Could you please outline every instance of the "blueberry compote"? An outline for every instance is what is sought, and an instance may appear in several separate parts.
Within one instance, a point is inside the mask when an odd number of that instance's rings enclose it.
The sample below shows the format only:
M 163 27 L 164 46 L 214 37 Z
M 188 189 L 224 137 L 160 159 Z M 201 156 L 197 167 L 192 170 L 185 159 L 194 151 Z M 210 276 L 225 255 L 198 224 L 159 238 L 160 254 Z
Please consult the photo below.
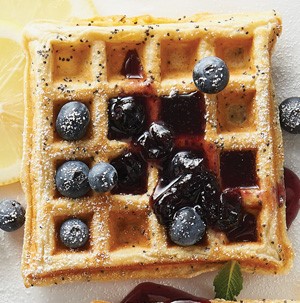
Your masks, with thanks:
M 190 294 L 172 287 L 149 282 L 145 282 L 140 284 L 133 289 L 121 302 L 122 303 L 170 303 L 174 302 L 181 303 L 209 303 L 210 301 L 204 298 L 194 296 Z
M 215 224 L 214 229 L 216 229 L 225 232 L 229 241 L 232 242 L 249 242 L 257 240 L 256 217 L 252 214 L 245 211 L 242 206 L 242 197 L 239 189 L 230 189 L 222 192 L 220 199 L 218 218 Z
M 141 147 L 142 156 L 149 161 L 154 161 L 163 159 L 169 155 L 173 149 L 174 145 L 174 139 L 172 130 L 164 123 L 159 121 L 158 122 L 154 122 L 150 125 L 149 130 L 143 133 L 137 140 L 138 145 Z
M 188 94 L 176 94 L 168 96 L 163 96 L 161 99 L 161 106 L 160 119 L 164 122 L 171 126 L 176 136 L 177 135 L 203 135 L 205 130 L 205 103 L 204 98 L 202 93 L 198 92 L 193 92 Z
M 116 170 L 118 175 L 118 180 L 117 185 L 113 188 L 112 193 L 115 194 L 142 194 L 146 192 L 147 188 L 147 163 L 141 158 L 139 154 L 134 153 L 128 152 L 112 160 L 110 163 Z
M 126 55 L 121 71 L 121 74 L 127 78 L 130 79 L 142 79 L 143 77 L 143 68 L 138 54 L 136 50 L 135 49 L 133 50 L 129 50 Z
M 253 187 L 257 186 L 256 163 L 256 156 L 255 151 L 249 150 L 245 151 L 225 151 L 220 154 L 220 171 L 222 183 L 222 187 L 225 189 L 228 188 L 249 187 Z
M 112 190 L 112 194 L 144 194 L 147 190 L 147 168 L 149 162 L 159 169 L 159 180 L 151 198 L 151 204 L 158 221 L 165 226 L 170 241 L 183 246 L 198 244 L 203 245 L 206 238 L 206 229 L 210 228 L 223 232 L 227 235 L 230 242 L 249 241 L 256 241 L 256 219 L 254 215 L 245 211 L 242 205 L 242 198 L 239 187 L 257 186 L 255 160 L 255 152 L 250 150 L 222 152 L 220 156 L 220 166 L 223 192 L 216 174 L 216 165 L 209 162 L 206 156 L 207 151 L 204 139 L 205 125 L 205 104 L 203 94 L 199 92 L 194 92 L 187 94 L 177 94 L 163 97 L 147 96 L 129 96 L 112 98 L 109 102 L 109 139 L 131 139 L 130 151 L 110 161 L 118 173 L 118 184 Z M 127 57 L 128 65 L 136 59 L 130 59 L 131 53 Z M 158 100 L 157 106 L 151 107 L 153 100 Z
M 237 226 L 230 230 L 226 232 L 227 237 L 230 242 L 253 242 L 257 241 L 256 221 L 256 217 L 252 214 L 248 213 L 244 213 L 240 222 Z
M 167 226 L 172 222 L 175 212 L 184 207 L 188 206 L 195 207 L 197 211 L 206 222 L 208 225 L 212 225 L 217 219 L 218 215 L 219 200 L 220 194 L 220 189 L 215 175 L 208 171 L 204 170 L 202 172 L 196 173 L 183 174 L 173 180 L 163 187 L 161 185 L 156 188 L 153 195 L 153 209 L 160 223 Z
M 242 218 L 242 197 L 239 190 L 227 190 L 222 193 L 220 197 L 220 202 L 219 207 L 218 218 L 215 224 L 215 228 L 221 231 L 227 231 L 233 229 L 238 226 Z
M 145 97 L 141 96 L 133 95 L 135 96 L 127 96 L 121 97 L 111 98 L 108 103 L 108 139 L 115 140 L 123 139 L 127 139 L 133 136 L 136 136 L 142 133 L 145 127 L 146 121 Z
M 205 162 L 204 153 L 205 152 L 199 151 L 186 150 L 176 151 L 175 153 L 168 164 L 164 169 L 165 170 L 164 177 L 168 179 L 169 178 L 175 178 L 180 176 L 184 174 L 187 174 L 192 172 L 194 173 L 198 173 L 204 169 Z
M 222 192 L 216 175 L 207 168 L 207 162 L 203 153 L 197 153 L 187 150 L 175 152 L 166 162 L 160 175 L 161 178 L 152 196 L 152 206 L 159 222 L 165 226 L 168 233 L 176 216 L 176 212 L 187 207 L 192 207 L 200 216 L 206 226 L 218 231 L 224 232 L 227 236 L 230 242 L 235 242 L 256 241 L 257 237 L 256 230 L 256 219 L 254 215 L 247 212 L 243 207 L 243 199 L 239 188 L 235 188 L 227 189 Z
M 299 211 L 300 207 L 300 181 L 297 175 L 290 170 L 286 168 L 285 167 L 284 172 L 285 187 L 286 193 L 286 219 L 287 227 L 289 228 L 291 224 L 296 217 Z

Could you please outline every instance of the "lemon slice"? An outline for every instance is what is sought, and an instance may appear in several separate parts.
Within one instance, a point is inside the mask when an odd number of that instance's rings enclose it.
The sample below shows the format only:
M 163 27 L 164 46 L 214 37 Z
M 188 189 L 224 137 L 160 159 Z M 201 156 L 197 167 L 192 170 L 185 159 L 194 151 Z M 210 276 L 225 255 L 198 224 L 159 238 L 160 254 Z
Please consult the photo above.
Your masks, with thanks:
M 95 11 L 90 4 L 88 0 L 44 0 L 40 1 L 24 0 L 0 0 L 0 5 L 3 9 L 0 10 L 0 19 L 15 23 L 22 26 L 33 20 L 42 19 L 65 20 L 71 17 L 89 18 L 94 16 L 96 12 Z
M 0 5 L 3 9 L 0 10 L 0 186 L 18 181 L 19 180 L 22 152 L 22 142 L 23 120 L 24 111 L 23 106 L 23 73 L 25 61 L 20 42 L 22 29 L 25 24 L 36 19 L 44 19 L 65 20 L 71 17 L 75 17 L 86 18 L 94 16 L 95 12 L 87 0 L 45 0 L 41 1 L 21 0 L 0 0 Z
M 0 21 L 0 185 L 12 183 L 18 181 L 19 177 L 22 153 L 23 110 L 23 76 L 25 60 L 20 43 L 20 28 L 8 22 Z

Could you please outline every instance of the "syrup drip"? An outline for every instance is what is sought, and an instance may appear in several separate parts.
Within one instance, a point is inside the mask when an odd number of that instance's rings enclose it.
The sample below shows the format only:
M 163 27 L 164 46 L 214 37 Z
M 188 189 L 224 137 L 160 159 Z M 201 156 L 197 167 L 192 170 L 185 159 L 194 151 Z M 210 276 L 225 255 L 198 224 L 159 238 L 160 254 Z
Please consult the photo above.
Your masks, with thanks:
M 288 168 L 284 168 L 284 175 L 286 194 L 286 220 L 287 228 L 289 228 L 294 220 L 296 218 L 300 208 L 300 181 L 297 175 L 289 169 Z
M 128 51 L 126 56 L 121 70 L 121 74 L 127 78 L 130 79 L 142 79 L 143 77 L 143 73 L 142 75 L 143 69 L 143 68 L 137 52 L 134 48 L 134 50 L 130 50 Z
M 206 299 L 199 297 L 194 296 L 185 292 L 172 287 L 157 284 L 148 282 L 146 282 L 138 285 L 123 299 L 121 303 L 169 303 L 173 302 L 180 303 L 209 303 L 210 301 Z

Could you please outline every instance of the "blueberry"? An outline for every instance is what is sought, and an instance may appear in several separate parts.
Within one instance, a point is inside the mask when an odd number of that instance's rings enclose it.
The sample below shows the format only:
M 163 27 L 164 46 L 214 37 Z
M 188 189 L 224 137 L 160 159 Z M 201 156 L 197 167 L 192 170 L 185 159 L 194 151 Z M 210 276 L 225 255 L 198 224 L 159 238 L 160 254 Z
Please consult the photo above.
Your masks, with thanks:
M 198 89 L 204 93 L 213 94 L 217 93 L 223 90 L 227 85 L 229 81 L 229 71 L 227 66 L 223 60 L 217 57 L 206 57 L 196 63 L 194 67 L 193 74 L 193 79 L 195 84 Z
M 172 159 L 169 166 L 169 173 L 171 178 L 175 178 L 181 175 L 191 173 L 195 173 L 200 172 L 203 168 L 203 164 L 204 158 L 200 157 L 189 151 L 183 151 L 176 153 Z
M 111 191 L 116 184 L 117 182 L 118 177 L 116 169 L 110 164 L 105 162 L 101 162 L 97 164 L 90 170 L 88 177 L 89 183 L 91 188 L 97 192 L 102 192 L 100 193 Z
M 194 208 L 190 207 L 184 207 L 176 212 L 173 220 L 169 228 L 169 235 L 172 241 L 177 244 L 181 246 L 189 246 L 193 245 L 202 240 L 206 230 L 206 226 L 200 216 L 195 210 Z
M 159 160 L 164 158 L 170 154 L 173 149 L 174 145 L 174 137 L 171 129 L 166 125 L 162 122 L 153 122 L 150 126 L 148 131 L 144 132 L 137 140 L 138 144 L 142 147 L 142 153 L 143 157 L 147 160 Z
M 80 220 L 75 218 L 71 218 L 63 222 L 60 228 L 60 239 L 61 241 L 66 247 L 74 249 L 79 248 L 85 245 L 88 240 L 89 236 L 89 230 L 87 226 L 84 222 Z
M 155 190 L 153 196 L 153 209 L 159 223 L 165 225 L 169 225 L 172 220 L 174 215 L 176 211 L 185 206 L 192 205 L 194 201 L 184 198 L 180 189 L 181 189 L 183 183 L 191 179 L 191 174 L 188 175 L 179 177 L 173 180 L 168 184 L 164 186 L 160 184 Z
M 153 208 L 158 220 L 161 224 L 168 225 L 172 219 L 176 211 L 183 207 L 187 206 L 194 207 L 208 225 L 212 225 L 217 220 L 220 201 L 220 189 L 216 177 L 210 172 L 203 170 L 196 174 L 190 174 L 182 175 L 173 180 L 162 189 L 159 185 L 155 190 L 153 196 Z
M 238 226 L 242 218 L 243 213 L 242 204 L 242 196 L 238 190 L 229 190 L 221 193 L 219 212 L 218 220 L 216 222 L 214 226 L 217 230 L 224 231 L 232 229 Z
M 71 141 L 82 139 L 86 133 L 90 120 L 90 114 L 88 109 L 85 104 L 77 101 L 73 101 L 65 104 L 60 110 L 56 120 L 56 130 L 60 137 L 66 140 Z
M 87 165 L 83 162 L 74 160 L 75 161 L 68 161 L 61 165 L 57 170 L 55 178 L 57 190 L 64 196 L 72 198 L 77 198 L 85 195 L 90 189 L 88 179 L 89 169 Z
M 185 189 L 185 195 L 190 197 L 196 201 L 196 208 L 208 225 L 212 226 L 218 218 L 218 213 L 220 202 L 220 188 L 219 184 L 215 175 L 209 171 L 204 170 L 192 175 L 193 177 L 188 185 Z
M 135 99 L 137 98 L 130 96 L 126 97 L 119 97 L 110 99 L 109 104 L 109 122 L 110 126 L 114 131 L 118 133 L 122 133 L 130 136 L 134 135 L 138 135 L 142 130 L 144 126 L 146 118 L 144 108 L 140 102 Z
M 280 119 L 281 127 L 288 132 L 295 134 L 300 134 L 300 98 L 298 97 L 292 97 L 285 100 L 281 103 L 279 107 Z
M 3 231 L 9 232 L 14 231 L 18 229 L 24 224 L 25 220 L 25 211 L 21 204 L 18 202 L 14 200 L 4 200 L 0 202 L 0 229 L 5 230 Z
M 136 154 L 133 154 L 132 152 L 128 152 L 111 161 L 111 165 L 116 169 L 118 176 L 118 185 L 128 187 L 133 186 L 140 182 L 140 181 L 143 177 L 145 171 L 145 167 L 146 163 Z

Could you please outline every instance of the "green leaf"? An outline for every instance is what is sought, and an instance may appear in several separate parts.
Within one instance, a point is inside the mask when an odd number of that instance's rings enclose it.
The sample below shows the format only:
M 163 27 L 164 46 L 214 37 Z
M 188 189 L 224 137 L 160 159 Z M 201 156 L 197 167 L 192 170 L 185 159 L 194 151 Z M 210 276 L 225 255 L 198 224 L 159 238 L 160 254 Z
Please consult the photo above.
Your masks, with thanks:
M 215 298 L 227 300 L 236 300 L 236 296 L 238 296 L 243 287 L 243 278 L 240 267 L 239 263 L 236 261 L 229 261 L 223 266 L 215 278 L 213 283 L 215 291 Z

